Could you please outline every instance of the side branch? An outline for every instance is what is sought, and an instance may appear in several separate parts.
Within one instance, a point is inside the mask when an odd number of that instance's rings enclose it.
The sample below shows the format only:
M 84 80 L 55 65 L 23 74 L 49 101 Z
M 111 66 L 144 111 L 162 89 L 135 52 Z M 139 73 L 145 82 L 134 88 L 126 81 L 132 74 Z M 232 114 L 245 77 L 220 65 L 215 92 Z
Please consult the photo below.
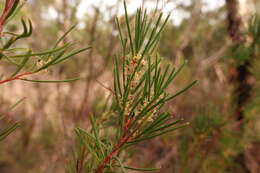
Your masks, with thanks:
M 22 78 L 21 77 L 28 75 L 30 75 L 34 73 L 32 72 L 25 72 L 23 73 L 18 75 L 4 80 L 0 81 L 0 84 L 5 84 L 3 83 L 9 82 L 14 80 L 18 80 Z

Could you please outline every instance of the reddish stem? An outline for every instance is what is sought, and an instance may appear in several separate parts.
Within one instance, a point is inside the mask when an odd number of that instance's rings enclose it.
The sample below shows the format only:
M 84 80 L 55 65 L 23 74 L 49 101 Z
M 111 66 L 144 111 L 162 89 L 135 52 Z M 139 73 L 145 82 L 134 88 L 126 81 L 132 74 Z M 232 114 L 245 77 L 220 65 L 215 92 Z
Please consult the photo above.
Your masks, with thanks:
M 125 136 L 121 138 L 119 142 L 110 153 L 102 162 L 98 167 L 95 172 L 96 173 L 103 173 L 103 171 L 106 165 L 110 162 L 113 157 L 118 151 L 127 141 L 130 137 L 131 136 Z
M 5 7 L 3 11 L 1 16 L 0 17 L 0 37 L 2 32 L 3 27 L 8 15 L 10 12 L 16 0 L 6 0 L 5 3 Z
M 119 142 L 115 145 L 113 149 L 106 157 L 101 163 L 95 171 L 95 173 L 103 173 L 103 171 L 107 164 L 112 160 L 113 156 L 117 154 L 120 148 L 130 139 L 133 134 L 134 133 L 129 133 L 131 134 L 127 135 L 128 134 L 128 130 L 130 126 L 133 121 L 133 119 L 129 119 L 127 114 L 125 118 L 124 131 L 123 135 L 120 139 Z
M 28 75 L 33 74 L 33 72 L 25 72 L 23 73 L 18 75 L 4 80 L 0 81 L 0 85 L 1 84 L 15 80 L 17 80 L 21 79 L 21 77 Z

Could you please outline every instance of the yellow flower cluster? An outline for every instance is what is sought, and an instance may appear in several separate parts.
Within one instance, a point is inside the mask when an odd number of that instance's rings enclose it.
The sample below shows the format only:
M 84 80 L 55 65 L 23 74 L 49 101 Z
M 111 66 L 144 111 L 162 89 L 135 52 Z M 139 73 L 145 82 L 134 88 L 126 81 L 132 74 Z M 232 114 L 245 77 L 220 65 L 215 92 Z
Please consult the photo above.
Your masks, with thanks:
M 128 63 L 129 62 L 126 67 L 126 71 L 128 76 L 133 74 L 139 62 L 142 57 L 142 55 L 140 54 L 138 54 L 133 57 L 127 58 L 129 59 Z M 136 71 L 133 77 L 133 79 L 130 84 L 130 88 L 133 89 L 135 88 L 140 80 L 147 63 L 145 59 L 144 58 L 141 62 L 141 68 Z
M 138 54 L 133 57 L 129 56 L 128 59 L 128 64 L 126 66 L 126 72 L 127 76 L 130 76 L 134 73 L 134 71 L 135 73 L 131 82 L 130 83 L 130 93 L 127 99 L 127 103 L 125 109 L 125 115 L 128 116 L 132 116 L 130 115 L 129 115 L 132 107 L 133 105 L 134 99 L 134 95 L 131 94 L 131 92 L 138 84 L 142 76 L 145 66 L 145 60 L 141 60 L 143 61 L 141 63 L 142 67 L 136 71 L 136 73 L 135 70 L 138 65 L 139 62 L 142 57 L 142 55 L 140 54 Z M 135 115 L 138 112 L 134 112 Z
M 134 101 L 134 98 L 135 96 L 131 94 L 131 91 L 136 88 L 144 72 L 148 67 L 147 66 L 147 61 L 144 59 L 142 59 L 140 68 L 136 71 L 130 84 L 130 93 L 127 99 L 127 103 L 125 109 L 125 115 L 128 117 L 132 116 L 130 114 Z M 129 56 L 128 57 L 128 63 L 126 66 L 126 72 L 128 76 L 132 75 L 134 72 L 142 56 L 141 54 L 138 54 L 133 57 Z M 158 111 L 156 108 L 152 110 L 145 116 L 140 120 L 137 122 L 141 123 L 143 120 L 152 122 L 153 120 L 156 115 Z M 148 99 L 147 101 L 146 99 L 144 102 L 138 105 L 134 111 L 134 115 L 138 115 L 149 103 Z M 162 99 L 165 95 L 163 93 L 158 99 L 158 100 Z M 154 95 L 154 94 L 152 91 L 151 95 L 151 99 Z
M 51 61 L 51 59 L 45 60 L 40 59 L 36 62 L 36 66 L 39 68 L 43 66 Z M 50 71 L 47 69 L 42 70 L 40 73 L 43 74 L 47 73 Z

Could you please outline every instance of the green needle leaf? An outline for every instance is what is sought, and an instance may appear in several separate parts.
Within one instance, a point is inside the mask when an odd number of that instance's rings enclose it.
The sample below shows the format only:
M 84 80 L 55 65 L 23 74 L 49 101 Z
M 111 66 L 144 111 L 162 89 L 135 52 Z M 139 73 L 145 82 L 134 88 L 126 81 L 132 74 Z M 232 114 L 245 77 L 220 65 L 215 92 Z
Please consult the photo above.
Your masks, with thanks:
M 22 62 L 17 69 L 11 76 L 13 77 L 19 73 L 21 69 L 25 66 L 31 56 L 31 49 L 26 56 L 24 58 Z
M 22 78 L 23 79 L 19 79 L 21 80 L 29 82 L 44 83 L 58 83 L 73 82 L 79 80 L 80 80 L 80 78 L 76 78 L 63 80 L 33 80 Z

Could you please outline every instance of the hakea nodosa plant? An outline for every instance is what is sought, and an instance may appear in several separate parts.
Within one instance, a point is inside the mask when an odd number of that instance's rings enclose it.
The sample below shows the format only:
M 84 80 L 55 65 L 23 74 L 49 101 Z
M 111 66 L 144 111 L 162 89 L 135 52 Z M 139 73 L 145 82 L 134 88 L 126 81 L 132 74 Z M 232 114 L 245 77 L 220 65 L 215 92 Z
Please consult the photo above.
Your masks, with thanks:
M 130 21 L 127 11 L 126 3 L 124 1 L 125 17 L 125 30 L 118 18 L 116 21 L 123 50 L 121 56 L 115 58 L 114 65 L 114 90 L 112 93 L 114 97 L 111 107 L 108 114 L 103 114 L 107 117 L 101 116 L 97 117 L 93 115 L 90 118 L 91 126 L 89 130 L 85 130 L 81 128 L 75 128 L 77 136 L 76 159 L 69 166 L 68 173 L 92 172 L 96 173 L 111 172 L 118 172 L 116 171 L 126 172 L 127 169 L 139 171 L 154 171 L 158 168 L 135 168 L 124 165 L 125 159 L 130 155 L 127 149 L 139 143 L 170 132 L 188 125 L 181 120 L 174 120 L 170 113 L 161 111 L 161 108 L 169 101 L 173 99 L 194 85 L 196 82 L 195 80 L 175 94 L 169 94 L 166 90 L 184 66 L 185 63 L 175 70 L 169 63 L 164 69 L 161 63 L 161 59 L 156 52 L 156 48 L 158 44 L 159 38 L 169 18 L 169 14 L 164 20 L 163 14 L 156 12 L 149 18 L 146 10 L 138 9 L 134 21 Z M 132 29 L 130 22 L 135 23 Z
M 0 78 L 0 85 L 16 80 L 20 80 L 32 82 L 50 83 L 65 82 L 71 82 L 79 79 L 78 78 L 62 80 L 36 80 L 25 78 L 30 75 L 38 73 L 46 70 L 54 65 L 59 64 L 75 55 L 76 55 L 90 48 L 89 47 L 76 50 L 72 48 L 73 44 L 71 43 L 66 43 L 60 47 L 59 45 L 64 39 L 75 27 L 75 25 L 73 26 L 56 41 L 54 41 L 53 47 L 47 50 L 40 52 L 34 52 L 29 48 L 22 48 L 16 47 L 15 43 L 19 40 L 27 38 L 31 36 L 33 29 L 31 21 L 22 19 L 21 24 L 23 29 L 23 33 L 12 33 L 4 30 L 6 25 L 8 21 L 13 19 L 13 18 L 25 3 L 18 0 L 6 0 L 4 8 L 2 13 L 0 17 L 0 41 L 1 39 L 0 48 L 0 63 L 3 62 L 2 66 L 5 64 L 16 66 L 16 70 L 9 74 L 4 70 L 5 74 L 0 74 L 2 76 L 8 76 L 4 79 Z M 4 139 L 8 135 L 14 130 L 18 127 L 18 123 L 16 123 L 1 131 L 0 132 L 0 140 Z M 0 114 L 0 121 L 6 116 Z M 21 101 L 18 101 L 15 105 Z M 12 109 L 15 106 L 11 106 Z M 11 111 L 8 108 L 7 111 Z

